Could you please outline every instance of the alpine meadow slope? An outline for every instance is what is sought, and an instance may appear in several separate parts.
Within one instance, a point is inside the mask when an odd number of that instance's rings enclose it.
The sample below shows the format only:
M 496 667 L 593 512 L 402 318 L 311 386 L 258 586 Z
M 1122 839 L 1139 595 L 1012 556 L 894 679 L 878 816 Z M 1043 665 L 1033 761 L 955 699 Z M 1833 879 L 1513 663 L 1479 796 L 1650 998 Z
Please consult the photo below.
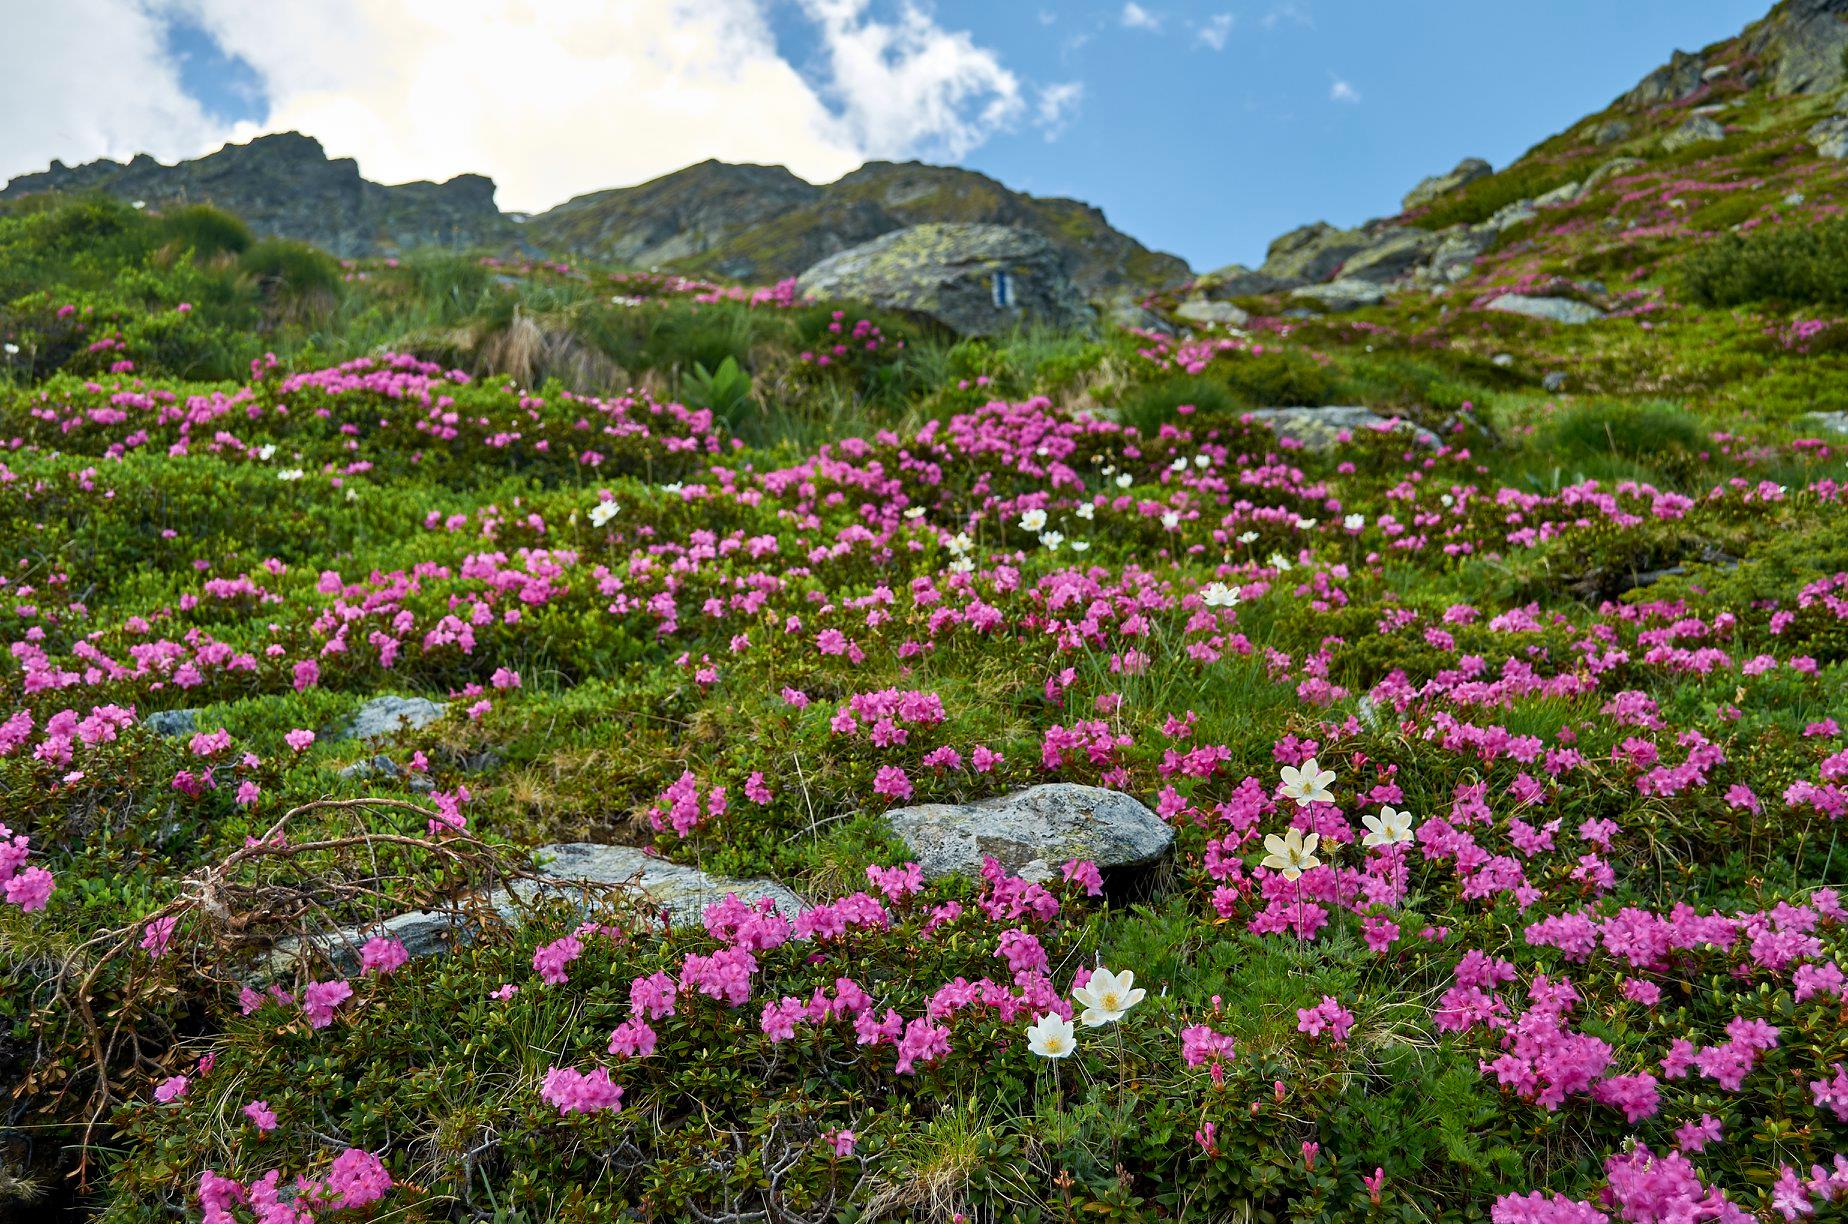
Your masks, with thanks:
M 1848 859 L 1837 839 L 1848 805 L 1848 0 L 1787 0 L 1733 39 L 1686 53 L 1508 166 L 1408 167 L 1403 212 L 1348 229 L 1312 222 L 1277 239 L 1264 266 L 1194 275 L 1070 201 L 1035 200 L 955 168 L 876 163 L 823 188 L 776 168 L 706 164 L 516 221 L 475 183 L 378 187 L 295 136 L 266 137 L 216 165 L 282 152 L 307 178 L 238 177 L 236 198 L 199 163 L 56 171 L 0 199 L 0 579 L 9 626 L 0 704 L 0 1219 L 292 1224 L 374 1221 L 1743 1221 L 1841 1218 L 1848 1203 Z M 338 182 L 352 208 L 311 210 L 281 185 Z

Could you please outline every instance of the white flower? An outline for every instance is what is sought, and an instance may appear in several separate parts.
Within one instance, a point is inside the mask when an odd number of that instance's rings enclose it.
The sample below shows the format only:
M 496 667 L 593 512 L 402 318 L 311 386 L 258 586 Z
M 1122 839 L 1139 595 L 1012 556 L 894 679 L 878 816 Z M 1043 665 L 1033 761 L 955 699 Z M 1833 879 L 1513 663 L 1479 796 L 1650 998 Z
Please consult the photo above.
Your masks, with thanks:
M 1053 1011 L 1036 1018 L 1027 1030 L 1028 1045 L 1031 1052 L 1044 1058 L 1057 1059 L 1066 1057 L 1075 1051 L 1074 1024 Z
M 302 479 L 305 474 L 304 470 L 299 468 L 293 468 L 283 470 L 278 472 L 278 479 L 284 481 L 296 481 Z
M 1314 855 L 1320 839 L 1318 834 L 1312 832 L 1306 836 L 1298 829 L 1291 828 L 1281 837 L 1274 834 L 1266 836 L 1264 845 L 1268 853 L 1261 862 L 1262 866 L 1279 871 L 1286 880 L 1294 881 L 1305 872 L 1319 866 L 1321 861 Z
M 1163 527 L 1171 530 L 1177 528 L 1180 522 L 1180 512 L 1170 511 L 1161 516 L 1161 522 Z
M 614 501 L 606 500 L 600 500 L 589 513 L 589 519 L 594 527 L 601 528 L 611 520 L 618 512 L 618 506 Z
M 1070 546 L 1074 552 L 1079 552 L 1087 551 L 1091 546 L 1089 541 L 1083 540 L 1076 540 L 1071 542 Z
M 1291 562 L 1279 552 L 1272 552 L 1265 563 L 1281 572 L 1287 572 L 1293 568 Z
M 1176 458 L 1171 465 L 1170 470 L 1177 473 L 1184 472 L 1187 468 L 1187 462 L 1185 458 Z
M 359 497 L 358 491 L 355 487 L 349 486 L 345 491 L 345 500 L 350 502 L 357 501 Z
M 267 461 L 273 457 L 277 450 L 276 444 L 264 444 L 257 449 L 256 454 L 259 460 L 263 461 Z
M 1122 473 L 1117 476 L 1115 482 L 1118 487 L 1124 489 L 1130 488 L 1134 482 L 1130 473 Z
M 1134 972 L 1125 970 L 1118 974 L 1100 966 L 1091 976 L 1086 986 L 1072 989 L 1072 999 L 1084 1007 L 1080 1020 L 1088 1027 L 1097 1027 L 1116 1021 L 1145 997 L 1145 990 L 1134 987 Z
M 1220 582 L 1214 582 L 1205 587 L 1201 593 L 1203 603 L 1210 608 L 1228 608 L 1237 606 L 1240 601 L 1239 589 Z
M 1040 543 L 1049 550 L 1056 551 L 1065 540 L 1062 533 L 1055 531 L 1046 531 L 1040 535 Z
M 1310 518 L 1299 518 L 1295 520 L 1295 525 L 1297 529 L 1306 531 L 1312 530 L 1317 526 L 1318 520 Z
M 143 200 L 136 200 L 132 202 L 132 207 L 137 210 L 142 210 L 146 208 L 146 202 Z
M 1315 802 L 1329 803 L 1334 799 L 1328 788 L 1335 780 L 1335 774 L 1331 771 L 1321 769 L 1315 757 L 1309 757 L 1300 768 L 1284 766 L 1281 771 L 1283 797 L 1293 800 L 1300 808 Z
M 1093 520 L 1095 516 L 1095 505 L 1090 502 L 1079 503 L 1075 508 L 1074 513 L 1080 518 L 1086 520 Z
M 1368 831 L 1362 839 L 1362 845 L 1372 847 L 1398 844 L 1411 841 L 1413 837 L 1412 820 L 1410 814 L 1385 805 L 1378 816 L 1364 815 L 1362 819 Z
M 948 566 L 949 571 L 953 573 L 968 573 L 974 570 L 974 562 L 966 557 L 959 557 Z
M 684 482 L 671 482 L 661 486 L 662 491 L 671 494 L 681 494 L 685 488 Z
M 1357 532 L 1364 528 L 1366 521 L 1364 514 L 1353 513 L 1346 516 L 1343 521 L 1344 528 L 1351 532 Z
M 1195 456 L 1194 462 L 1196 467 L 1202 469 L 1209 467 L 1212 463 L 1212 457 L 1203 453 Z
M 1049 456 L 1050 452 L 1048 447 L 1042 445 L 1036 448 L 1035 453 L 1036 457 L 1044 458 Z
M 904 512 L 904 517 L 910 520 L 916 520 L 922 518 L 926 512 L 926 508 L 922 506 L 913 506 L 908 508 Z
M 1440 496 L 1440 503 L 1447 508 L 1452 507 L 1455 503 L 1455 498 L 1450 493 L 1445 493 Z
M 1045 527 L 1047 522 L 1047 513 L 1042 509 L 1032 509 L 1023 513 L 1019 521 L 1019 525 L 1023 530 L 1033 533 L 1037 533 Z
M 1239 543 L 1248 544 L 1255 542 L 1259 537 L 1259 532 L 1249 530 L 1240 534 L 1237 538 Z
M 946 543 L 946 548 L 953 554 L 960 556 L 970 551 L 973 546 L 973 539 L 965 532 L 959 532 Z
M 4 343 L 4 351 L 8 357 L 16 355 L 21 351 L 18 344 L 10 342 Z

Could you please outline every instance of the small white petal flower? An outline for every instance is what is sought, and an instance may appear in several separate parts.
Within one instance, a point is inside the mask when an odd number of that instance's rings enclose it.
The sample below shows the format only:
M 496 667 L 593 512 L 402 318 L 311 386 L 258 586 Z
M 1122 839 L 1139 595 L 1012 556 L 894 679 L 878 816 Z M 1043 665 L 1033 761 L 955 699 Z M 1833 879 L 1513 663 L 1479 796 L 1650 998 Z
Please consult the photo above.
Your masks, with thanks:
M 1259 537 L 1259 533 L 1255 531 L 1247 531 L 1240 534 L 1237 538 L 1239 543 L 1249 544 L 1255 542 Z
M 1039 1056 L 1051 1059 L 1060 1059 L 1068 1056 L 1075 1051 L 1074 1024 L 1052 1011 L 1036 1018 L 1026 1031 L 1030 1051 Z
M 1213 462 L 1211 456 L 1203 453 L 1195 456 L 1194 463 L 1197 468 L 1204 469 L 1210 466 Z
M 1076 552 L 1083 552 L 1088 550 L 1091 546 L 1090 542 L 1085 540 L 1075 540 L 1070 543 L 1071 549 Z
M 1122 473 L 1117 476 L 1115 482 L 1118 487 L 1124 489 L 1130 488 L 1134 482 L 1132 476 L 1128 473 Z
M 1318 520 L 1310 518 L 1299 518 L 1295 520 L 1295 525 L 1297 529 L 1306 531 L 1312 530 L 1317 526 Z
M 1077 517 L 1086 520 L 1094 520 L 1096 506 L 1090 502 L 1085 502 L 1077 505 L 1074 511 Z
M 1267 853 L 1260 865 L 1279 872 L 1287 880 L 1295 881 L 1305 872 L 1321 865 L 1315 854 L 1319 841 L 1319 835 L 1314 833 L 1306 835 L 1296 828 L 1289 828 L 1282 837 L 1274 834 L 1266 836 L 1264 844 Z
M 1220 582 L 1213 582 L 1203 589 L 1201 593 L 1203 605 L 1213 608 L 1228 608 L 1237 606 L 1240 601 L 1239 589 Z
M 907 508 L 904 512 L 904 518 L 911 520 L 916 520 L 922 518 L 926 512 L 926 508 L 922 506 L 913 506 Z
M 1292 563 L 1279 552 L 1273 552 L 1267 559 L 1267 564 L 1283 573 L 1293 569 Z
M 1040 535 L 1040 543 L 1050 551 L 1056 551 L 1065 540 L 1062 533 L 1055 531 L 1046 531 Z
M 1321 769 L 1316 759 L 1310 756 L 1300 768 L 1284 766 L 1281 771 L 1283 797 L 1293 800 L 1300 808 L 1316 802 L 1333 803 L 1333 797 L 1329 787 L 1335 782 L 1335 774 L 1331 771 Z
M 277 473 L 278 479 L 284 481 L 297 481 L 303 478 L 305 474 L 304 470 L 299 468 L 283 469 Z
M 1368 831 L 1361 841 L 1367 848 L 1405 843 L 1413 839 L 1412 819 L 1410 814 L 1385 805 L 1378 816 L 1368 815 L 1361 818 Z
M 264 444 L 257 449 L 256 454 L 260 461 L 267 461 L 273 457 L 277 450 L 276 444 Z
M 1162 515 L 1160 520 L 1164 528 L 1171 530 L 1177 528 L 1180 522 L 1180 514 L 1174 511 L 1170 511 Z
M 973 539 L 965 532 L 959 532 L 947 542 L 946 547 L 952 553 L 959 556 L 967 553 L 973 548 Z
M 1358 532 L 1365 526 L 1366 520 L 1364 515 L 1357 513 L 1351 513 L 1344 518 L 1343 525 L 1349 532 Z
M 607 524 L 618 512 L 619 506 L 613 501 L 601 500 L 590 510 L 589 519 L 594 527 L 600 528 Z
M 1031 509 L 1023 513 L 1019 521 L 1019 525 L 1023 530 L 1033 533 L 1038 533 L 1046 526 L 1047 514 L 1043 509 Z
M 1174 472 L 1184 472 L 1187 468 L 1187 461 L 1183 458 L 1176 458 L 1171 465 L 1170 470 Z
M 1072 999 L 1084 1008 L 1080 1018 L 1086 1027 L 1097 1027 L 1116 1021 L 1145 997 L 1147 991 L 1134 987 L 1134 972 L 1125 970 L 1117 974 L 1100 967 L 1091 976 L 1086 986 L 1073 988 Z

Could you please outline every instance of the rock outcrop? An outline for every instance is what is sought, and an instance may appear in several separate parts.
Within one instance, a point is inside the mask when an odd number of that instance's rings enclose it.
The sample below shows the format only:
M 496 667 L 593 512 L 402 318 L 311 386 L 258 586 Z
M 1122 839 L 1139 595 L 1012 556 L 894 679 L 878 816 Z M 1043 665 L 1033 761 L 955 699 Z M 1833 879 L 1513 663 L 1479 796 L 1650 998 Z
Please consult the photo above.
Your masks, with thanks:
M 428 246 L 464 249 L 513 246 L 518 240 L 518 228 L 495 206 L 492 180 L 469 173 L 440 184 L 420 181 L 388 187 L 362 178 L 354 159 L 328 157 L 318 141 L 295 132 L 261 136 L 243 145 L 228 144 L 209 156 L 168 166 L 143 153 L 125 164 L 104 160 L 69 168 L 56 161 L 45 171 L 12 179 L 0 193 L 1 200 L 47 191 L 98 191 L 155 209 L 190 204 L 210 204 L 240 216 L 256 235 L 304 240 L 342 257 L 388 254 Z
M 338 737 L 369 741 L 383 738 L 403 730 L 417 730 L 441 718 L 447 705 L 420 697 L 406 697 L 395 695 L 383 695 L 369 700 L 360 707 Z
M 1526 295 L 1508 292 L 1496 298 L 1487 305 L 1490 310 L 1523 315 L 1527 317 L 1571 325 L 1581 324 L 1604 318 L 1606 313 L 1586 303 L 1570 298 Z
M 1323 406 L 1319 407 L 1282 407 L 1255 409 L 1243 414 L 1246 418 L 1270 428 L 1281 437 L 1293 439 L 1311 451 L 1327 451 L 1365 431 L 1403 433 L 1419 445 L 1436 448 L 1440 440 L 1432 431 L 1402 418 L 1384 417 L 1365 407 L 1357 406 Z
M 900 230 L 831 257 L 804 272 L 797 283 L 801 291 L 823 298 L 859 301 L 930 317 L 964 336 L 1004 333 L 1032 320 L 1062 328 L 1083 327 L 1093 322 L 1093 314 L 1070 280 L 1063 257 L 1051 243 L 1029 231 L 987 224 L 926 224 Z
M 1491 164 L 1479 158 L 1465 158 L 1454 168 L 1445 174 L 1429 176 L 1418 183 L 1402 198 L 1402 208 L 1409 213 L 1468 183 L 1493 173 Z
M 926 804 L 887 811 L 884 821 L 917 860 L 927 878 L 979 875 L 985 857 L 993 857 L 1011 872 L 1033 880 L 1054 878 L 1064 861 L 1089 859 L 1103 870 L 1150 865 L 1168 852 L 1175 837 L 1172 829 L 1138 800 L 1121 792 L 1085 785 L 1052 783 L 969 804 Z

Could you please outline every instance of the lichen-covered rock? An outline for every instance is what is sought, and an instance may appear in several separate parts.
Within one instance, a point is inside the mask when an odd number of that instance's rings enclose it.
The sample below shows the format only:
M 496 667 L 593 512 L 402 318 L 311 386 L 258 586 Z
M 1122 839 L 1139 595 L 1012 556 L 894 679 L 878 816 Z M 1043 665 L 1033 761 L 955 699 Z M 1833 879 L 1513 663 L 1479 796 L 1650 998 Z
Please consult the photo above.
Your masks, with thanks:
M 1666 152 L 1673 152 L 1699 144 L 1722 140 L 1725 135 L 1725 129 L 1716 119 L 1703 115 L 1693 115 L 1662 138 L 1661 147 Z
M 1848 114 L 1834 114 L 1820 121 L 1807 130 L 1806 137 L 1820 156 L 1832 159 L 1841 159 L 1848 156 Z
M 540 847 L 535 853 L 540 881 L 521 881 L 509 889 L 497 889 L 480 899 L 476 910 L 465 904 L 452 909 L 407 912 L 370 924 L 334 931 L 314 940 L 314 948 L 346 974 L 358 970 L 360 949 L 370 937 L 398 938 L 413 958 L 441 953 L 470 938 L 488 918 L 487 910 L 501 922 L 517 924 L 529 904 L 549 898 L 573 898 L 587 886 L 636 885 L 640 892 L 628 898 L 648 919 L 663 911 L 674 926 L 698 925 L 706 908 L 733 894 L 750 903 L 767 897 L 786 918 L 794 919 L 806 906 L 792 890 L 771 880 L 723 878 L 646 854 L 639 848 L 588 843 L 561 843 Z M 279 975 L 300 959 L 304 950 L 298 943 L 276 947 L 266 967 L 268 977 Z
M 1824 95 L 1844 82 L 1844 53 L 1848 50 L 1848 0 L 1788 0 L 1747 30 L 1741 49 L 1748 59 L 1771 64 L 1771 90 L 1774 95 Z
M 200 712 L 197 708 L 185 708 L 151 713 L 141 719 L 142 725 L 155 734 L 165 736 L 189 735 L 197 730 L 197 717 Z
M 1249 320 L 1249 313 L 1228 301 L 1215 301 L 1201 296 L 1188 298 L 1177 306 L 1174 313 L 1178 317 L 1191 322 L 1207 324 L 1241 326 Z
M 1570 298 L 1527 295 L 1511 293 L 1502 295 L 1488 304 L 1488 309 L 1571 325 L 1581 324 L 1605 318 L 1605 312 L 1591 305 Z
M 1267 251 L 1267 259 L 1258 271 L 1267 276 L 1301 285 L 1324 281 L 1333 276 L 1350 257 L 1370 245 L 1374 240 L 1361 230 L 1343 230 L 1319 221 L 1285 233 L 1272 241 Z
M 417 730 L 441 718 L 447 704 L 420 697 L 385 695 L 370 700 L 360 707 L 342 733 L 341 738 L 352 738 L 369 741 L 385 737 L 403 730 Z
M 1351 256 L 1341 267 L 1341 281 L 1357 280 L 1383 284 L 1405 277 L 1429 261 L 1433 253 L 1444 241 L 1442 233 L 1414 228 L 1397 228 L 1384 231 L 1367 247 Z
M 1383 286 L 1370 281 L 1345 277 L 1329 283 L 1305 286 L 1291 291 L 1291 298 L 1317 302 L 1327 311 L 1338 312 L 1379 304 L 1385 300 L 1386 292 Z
M 1619 143 L 1628 138 L 1634 129 L 1633 123 L 1618 117 L 1600 122 L 1590 129 L 1588 135 L 1592 142 L 1601 147 Z
M 962 335 L 986 335 L 1007 332 L 1031 320 L 1063 329 L 1088 326 L 1095 318 L 1070 281 L 1063 256 L 1047 240 L 1026 230 L 997 225 L 938 223 L 908 227 L 825 259 L 804 272 L 797 283 L 802 292 L 821 298 L 858 301 L 932 317 Z
M 885 823 L 917 859 L 927 878 L 979 874 L 985 857 L 993 857 L 1009 870 L 1027 879 L 1042 880 L 1055 876 L 1064 861 L 1090 860 L 1103 869 L 1150 864 L 1168 852 L 1174 840 L 1173 830 L 1138 800 L 1121 792 L 1079 784 L 1052 783 L 968 804 L 923 804 L 886 812 Z
M 1469 183 L 1493 173 L 1491 164 L 1479 158 L 1465 158 L 1447 173 L 1429 176 L 1422 180 L 1403 197 L 1402 208 L 1409 212 Z
M 1202 275 L 1195 285 L 1200 293 L 1211 300 L 1225 300 L 1238 297 L 1261 295 L 1296 287 L 1304 282 L 1300 279 L 1279 277 L 1255 270 L 1241 264 L 1232 264 Z
M 1436 448 L 1439 438 L 1429 430 L 1403 418 L 1384 417 L 1363 406 L 1320 406 L 1315 407 L 1280 407 L 1253 409 L 1244 414 L 1245 418 L 1266 425 L 1280 436 L 1294 439 L 1313 451 L 1329 450 L 1340 444 L 1345 438 L 1366 431 L 1403 432 L 1420 445 Z

